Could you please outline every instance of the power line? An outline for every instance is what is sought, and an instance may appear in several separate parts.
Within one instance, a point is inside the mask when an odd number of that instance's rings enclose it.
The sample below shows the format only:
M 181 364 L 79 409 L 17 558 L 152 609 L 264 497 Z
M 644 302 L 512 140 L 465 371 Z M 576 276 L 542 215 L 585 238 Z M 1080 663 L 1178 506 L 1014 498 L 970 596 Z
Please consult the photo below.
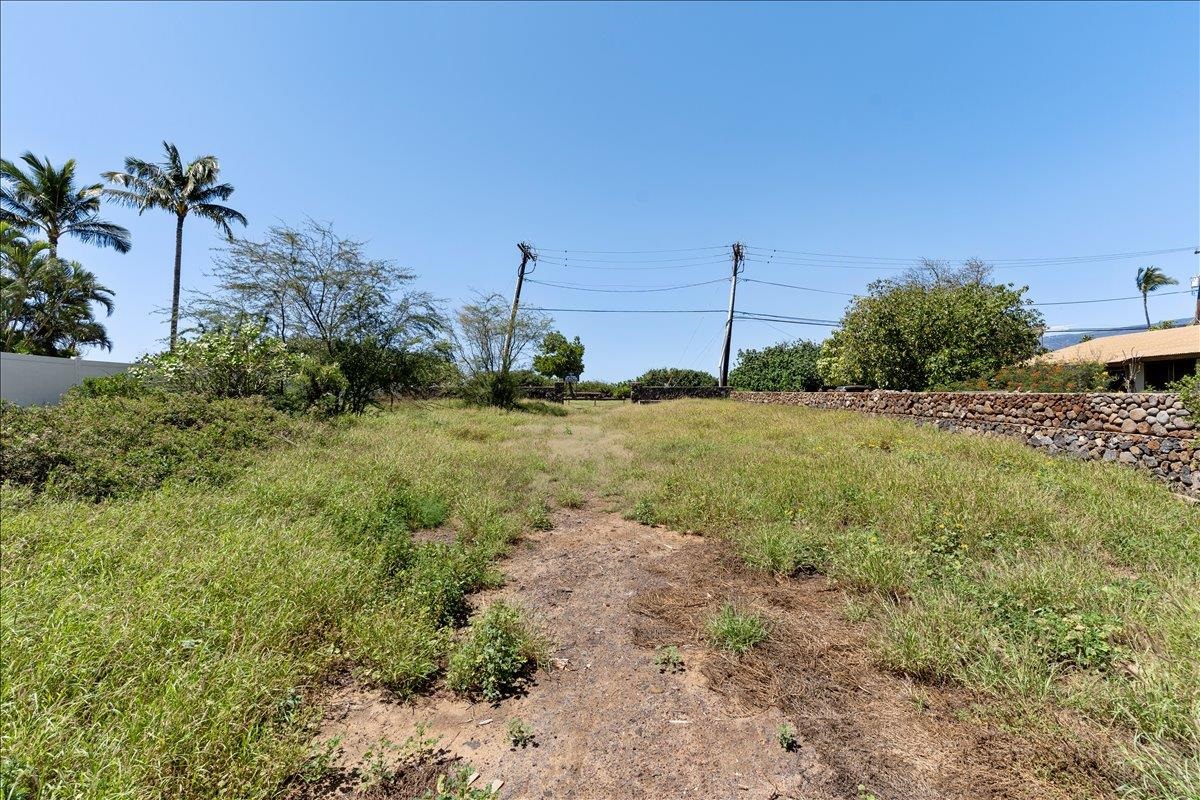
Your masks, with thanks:
M 1141 295 L 1131 296 L 1112 298 L 1047 302 L 1033 303 L 1030 305 L 1037 306 L 1068 305 L 1112 302 L 1143 299 Z M 1191 290 L 1179 290 L 1177 291 L 1155 292 L 1154 296 L 1172 295 L 1181 294 L 1192 294 Z
M 742 278 L 743 282 L 755 283 L 779 287 L 819 293 L 851 297 L 858 296 L 852 293 L 841 292 L 814 288 L 790 284 L 767 281 L 751 278 Z
M 616 293 L 644 293 L 670 291 L 726 282 L 724 277 L 712 280 L 672 286 L 654 287 L 624 288 L 578 285 L 558 283 L 527 278 L 527 282 L 564 289 L 580 291 Z
M 1004 264 L 1015 265 L 1040 265 L 1074 263 L 1083 263 L 1155 256 L 1183 252 L 1194 252 L 1193 246 L 1161 249 L 1090 255 L 1043 257 L 1005 258 L 979 258 L 989 263 L 996 265 Z M 793 256 L 814 257 L 827 260 L 870 262 L 905 264 L 919 263 L 923 257 L 898 257 L 870 256 L 809 251 L 801 251 L 767 247 L 747 246 L 758 255 L 765 255 L 771 252 Z M 929 260 L 962 261 L 966 258 L 942 258 Z
M 657 265 L 657 262 L 645 262 L 641 264 L 633 262 L 621 262 L 623 265 L 599 266 L 601 265 L 573 263 L 550 259 L 543 259 L 541 263 L 545 263 L 554 266 L 574 269 L 631 271 L 652 270 L 681 269 L 728 263 L 724 258 L 692 262 L 683 262 L 667 265 Z
M 576 313 L 629 313 L 672 314 L 677 313 L 686 314 L 709 313 L 726 313 L 726 309 L 604 309 L 539 307 L 527 306 L 528 310 L 547 312 Z
M 692 252 L 708 250 L 726 250 L 729 245 L 716 245 L 688 248 L 645 250 L 582 250 L 554 248 L 538 248 L 547 252 L 559 252 L 567 254 L 573 253 L 594 254 L 656 254 L 669 253 Z

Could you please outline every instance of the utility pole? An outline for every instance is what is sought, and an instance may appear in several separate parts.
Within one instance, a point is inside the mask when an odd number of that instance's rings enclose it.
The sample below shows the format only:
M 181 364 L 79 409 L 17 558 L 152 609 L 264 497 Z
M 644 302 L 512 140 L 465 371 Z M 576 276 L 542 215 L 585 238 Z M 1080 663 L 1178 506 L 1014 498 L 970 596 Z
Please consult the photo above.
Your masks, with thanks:
M 511 312 L 506 334 L 501 363 L 501 375 L 508 375 L 511 365 L 511 354 L 521 291 L 528 263 L 537 261 L 537 255 L 532 246 L 524 241 L 516 245 L 521 253 L 521 261 L 519 266 Z
M 1197 274 L 1191 281 L 1191 287 L 1196 290 L 1196 303 L 1193 324 L 1200 325 L 1200 269 L 1198 269 Z M 1194 255 L 1200 255 L 1200 248 L 1196 248 Z
M 734 317 L 737 277 L 743 267 L 744 252 L 742 243 L 736 242 L 731 246 L 732 254 L 732 265 L 728 311 L 725 329 L 724 341 L 719 371 L 719 385 L 727 388 L 731 349 L 733 322 Z

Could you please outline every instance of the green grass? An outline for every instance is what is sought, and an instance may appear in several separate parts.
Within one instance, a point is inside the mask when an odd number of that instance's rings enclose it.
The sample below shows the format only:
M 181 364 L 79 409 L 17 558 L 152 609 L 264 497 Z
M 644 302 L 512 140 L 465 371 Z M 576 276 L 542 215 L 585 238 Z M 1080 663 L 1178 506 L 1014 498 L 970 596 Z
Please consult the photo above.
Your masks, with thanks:
M 964 685 L 1019 708 L 1071 709 L 1124 741 L 1113 760 L 1124 763 L 1130 796 L 1183 797 L 1200 795 L 1196 766 L 1200 743 L 1200 510 L 1134 471 L 1114 466 L 1049 458 L 1012 441 L 957 435 L 852 413 L 700 401 L 615 409 L 605 424 L 622 431 L 634 457 L 626 472 L 626 512 L 637 520 L 729 538 L 750 566 L 784 575 L 821 572 L 862 601 L 849 613 L 875 629 L 874 654 L 883 667 L 924 681 Z
M 338 664 L 349 663 L 367 678 L 404 694 L 416 691 L 440 672 L 453 639 L 453 630 L 469 613 L 466 594 L 498 579 L 491 563 L 524 523 L 527 490 L 542 461 L 525 447 L 513 447 L 520 415 L 414 405 L 394 414 L 373 416 L 324 440 L 274 450 L 218 489 L 209 484 L 171 485 L 138 498 L 98 504 L 44 499 L 4 508 L 2 537 L 3 661 L 0 709 L 6 791 L 35 790 L 39 798 L 273 797 L 284 777 L 302 767 L 307 744 L 306 724 L 314 720 L 313 690 Z M 453 523 L 460 533 L 455 545 L 415 543 L 410 530 Z
M 1104 732 L 1108 759 L 1127 777 L 1129 797 L 1200 797 L 1200 511 L 1130 469 L 1049 458 L 1013 442 L 950 434 L 853 414 L 709 401 L 683 401 L 646 406 L 570 407 L 569 417 L 461 408 L 451 403 L 403 404 L 395 411 L 254 455 L 257 440 L 214 480 L 186 478 L 190 455 L 175 453 L 167 478 L 97 504 L 5 487 L 0 542 L 0 782 L 43 798 L 274 797 L 284 778 L 305 768 L 318 686 L 343 666 L 404 696 L 439 682 L 456 656 L 465 691 L 483 691 L 484 613 L 470 630 L 471 592 L 499 581 L 494 561 L 520 531 L 549 521 L 549 502 L 573 508 L 588 497 L 646 523 L 727 538 L 750 567 L 786 576 L 822 573 L 846 592 L 845 616 L 871 631 L 874 656 L 883 667 L 926 684 L 954 684 L 972 689 L 1010 718 L 1046 729 L 1065 717 Z M 456 530 L 454 544 L 420 543 L 411 531 L 447 525 Z M 745 644 L 750 627 L 737 623 L 721 639 Z M 512 670 L 496 658 L 497 688 Z
M 715 646 L 739 654 L 745 653 L 756 645 L 766 640 L 768 633 L 765 623 L 757 615 L 739 612 L 733 604 L 727 603 L 706 620 L 705 628 L 710 641 Z

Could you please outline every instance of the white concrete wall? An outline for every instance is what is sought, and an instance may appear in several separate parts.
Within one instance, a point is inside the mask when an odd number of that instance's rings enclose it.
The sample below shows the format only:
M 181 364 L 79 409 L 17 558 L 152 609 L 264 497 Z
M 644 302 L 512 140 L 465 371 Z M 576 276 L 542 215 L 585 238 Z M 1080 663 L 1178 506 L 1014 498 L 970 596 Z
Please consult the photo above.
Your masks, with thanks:
M 57 403 L 66 390 L 83 382 L 84 378 L 110 375 L 126 371 L 131 365 L 124 363 L 29 355 L 4 352 L 0 354 L 0 398 L 21 405 L 41 405 Z

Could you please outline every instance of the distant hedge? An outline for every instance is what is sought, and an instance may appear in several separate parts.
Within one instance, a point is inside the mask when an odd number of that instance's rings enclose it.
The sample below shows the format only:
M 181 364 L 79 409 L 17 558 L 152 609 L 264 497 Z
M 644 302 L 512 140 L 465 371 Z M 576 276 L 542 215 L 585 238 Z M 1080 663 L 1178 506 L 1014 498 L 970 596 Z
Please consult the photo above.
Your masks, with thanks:
M 690 388 L 718 386 L 717 378 L 706 372 L 692 369 L 672 368 L 655 368 L 644 373 L 634 381 L 643 385 L 658 386 L 691 387 Z

